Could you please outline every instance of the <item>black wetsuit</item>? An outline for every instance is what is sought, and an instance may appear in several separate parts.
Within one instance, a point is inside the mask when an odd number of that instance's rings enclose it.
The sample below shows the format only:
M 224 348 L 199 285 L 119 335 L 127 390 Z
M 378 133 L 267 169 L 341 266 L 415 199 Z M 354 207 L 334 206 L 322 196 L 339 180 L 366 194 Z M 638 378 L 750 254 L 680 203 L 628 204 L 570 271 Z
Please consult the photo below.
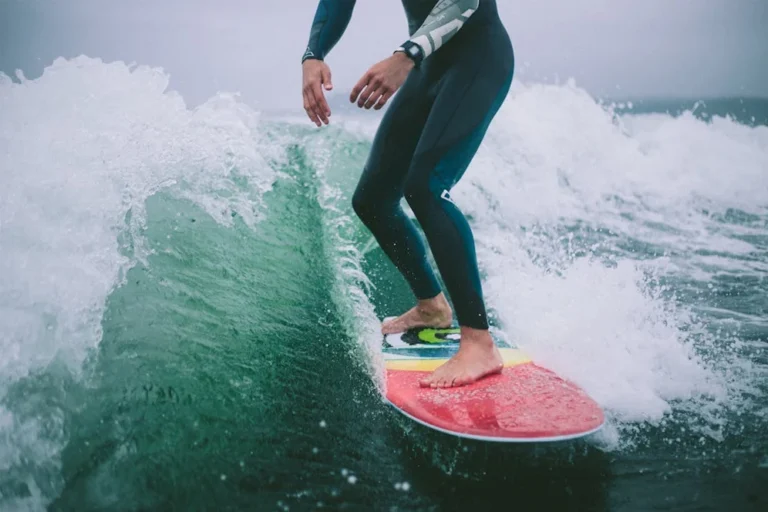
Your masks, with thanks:
M 353 208 L 388 256 L 406 278 L 418 299 L 432 298 L 441 292 L 440 286 L 428 261 L 425 245 L 414 224 L 400 207 L 400 199 L 405 197 L 423 230 L 454 305 L 459 325 L 480 329 L 488 327 L 472 232 L 466 219 L 451 199 L 449 192 L 462 176 L 476 152 L 492 119 L 507 95 L 512 79 L 514 64 L 512 45 L 498 14 L 495 0 L 462 2 L 458 0 L 403 0 L 412 37 L 403 47 L 417 63 L 387 109 L 373 143 L 371 152 L 353 198 Z M 354 0 L 321 0 L 305 58 L 322 58 L 339 39 L 349 20 Z M 462 14 L 446 25 L 446 9 L 457 5 Z

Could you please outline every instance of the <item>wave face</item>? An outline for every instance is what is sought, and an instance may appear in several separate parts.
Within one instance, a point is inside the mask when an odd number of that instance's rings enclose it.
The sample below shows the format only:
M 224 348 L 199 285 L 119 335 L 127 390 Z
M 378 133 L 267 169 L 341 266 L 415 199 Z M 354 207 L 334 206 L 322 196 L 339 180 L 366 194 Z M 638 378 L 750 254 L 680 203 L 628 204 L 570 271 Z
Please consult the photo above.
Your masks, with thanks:
M 583 386 L 606 410 L 609 422 L 603 432 L 565 453 L 488 451 L 486 447 L 423 432 L 384 406 L 376 319 L 400 312 L 412 302 L 406 285 L 353 214 L 349 202 L 378 122 L 368 117 L 342 116 L 323 130 L 251 110 L 235 96 L 220 94 L 192 110 L 168 86 L 168 77 L 158 70 L 84 58 L 55 61 L 38 80 L 0 78 L 0 352 L 0 509 L 158 509 L 215 506 L 225 509 L 385 506 L 415 508 L 458 502 L 477 489 L 500 496 L 509 478 L 526 489 L 520 498 L 540 501 L 543 481 L 563 484 L 546 497 L 556 509 L 572 504 L 617 509 L 616 495 L 635 495 L 632 507 L 651 508 L 664 492 L 709 503 L 758 503 L 749 483 L 764 476 L 768 446 L 765 438 L 768 234 L 768 127 L 716 115 L 703 119 L 694 112 L 634 114 L 602 105 L 574 85 L 515 84 L 472 165 L 451 195 L 472 223 L 493 326 L 540 362 Z M 702 490 L 706 471 L 728 475 Z M 606 485 L 604 474 L 627 476 Z

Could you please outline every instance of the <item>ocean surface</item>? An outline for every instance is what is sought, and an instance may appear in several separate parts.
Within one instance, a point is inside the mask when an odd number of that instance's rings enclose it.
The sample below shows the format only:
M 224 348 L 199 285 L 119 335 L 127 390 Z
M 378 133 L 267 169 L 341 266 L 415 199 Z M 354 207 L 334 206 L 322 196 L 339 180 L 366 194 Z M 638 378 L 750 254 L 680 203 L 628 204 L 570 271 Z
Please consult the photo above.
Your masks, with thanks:
M 599 101 L 572 83 L 549 85 L 515 83 L 468 172 L 452 194 L 473 225 L 492 323 L 536 360 L 582 386 L 607 412 L 603 431 L 583 440 L 548 445 L 498 446 L 448 437 L 410 422 L 382 401 L 379 319 L 412 306 L 409 289 L 351 211 L 350 199 L 378 124 L 375 116 L 339 114 L 321 131 L 302 118 L 254 111 L 234 96 L 221 94 L 192 109 L 168 87 L 169 77 L 159 70 L 83 58 L 56 61 L 34 80 L 0 75 L 0 511 L 299 510 L 419 510 L 768 511 L 768 102 L 748 99 Z

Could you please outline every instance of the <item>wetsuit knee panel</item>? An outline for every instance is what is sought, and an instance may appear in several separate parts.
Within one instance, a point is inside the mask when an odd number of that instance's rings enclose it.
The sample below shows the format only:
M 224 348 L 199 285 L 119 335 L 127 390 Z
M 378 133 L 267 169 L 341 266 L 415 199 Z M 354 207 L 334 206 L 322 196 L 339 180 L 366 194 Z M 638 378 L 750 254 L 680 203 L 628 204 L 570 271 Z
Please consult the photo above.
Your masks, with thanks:
M 385 216 L 393 211 L 398 209 L 401 197 L 397 188 L 378 186 L 377 188 L 370 183 L 365 183 L 361 181 L 356 188 L 351 201 L 353 209 L 358 216 L 365 222 L 377 216 Z
M 354 211 L 361 219 L 365 220 L 373 215 L 376 211 L 381 209 L 383 201 L 373 192 L 370 187 L 363 185 L 363 183 L 359 183 L 353 194 L 351 203 Z
M 425 164 L 423 169 L 418 166 L 413 166 L 404 184 L 404 197 L 415 213 L 422 207 L 427 205 L 435 196 L 435 191 L 431 184 L 432 180 L 432 170 L 435 165 Z M 417 159 L 414 163 L 419 163 Z
M 360 218 L 370 209 L 370 205 L 366 199 L 365 194 L 359 186 L 355 191 L 352 197 L 352 201 L 351 201 L 353 209 Z

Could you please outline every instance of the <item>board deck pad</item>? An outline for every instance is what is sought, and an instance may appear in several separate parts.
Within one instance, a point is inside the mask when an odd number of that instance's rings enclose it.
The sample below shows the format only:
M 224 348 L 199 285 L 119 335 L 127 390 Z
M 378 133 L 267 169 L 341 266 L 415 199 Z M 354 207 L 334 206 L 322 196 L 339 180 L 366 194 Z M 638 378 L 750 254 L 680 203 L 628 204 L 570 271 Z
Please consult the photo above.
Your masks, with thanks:
M 457 351 L 461 331 L 457 328 L 441 329 L 422 328 L 384 336 L 383 351 L 386 369 L 386 399 L 398 410 L 412 419 L 433 429 L 461 437 L 500 442 L 541 442 L 573 439 L 596 432 L 604 424 L 604 415 L 599 405 L 575 384 L 534 363 L 521 350 L 493 336 L 505 362 L 502 372 L 466 386 L 442 389 L 422 388 L 419 381 L 445 362 Z

